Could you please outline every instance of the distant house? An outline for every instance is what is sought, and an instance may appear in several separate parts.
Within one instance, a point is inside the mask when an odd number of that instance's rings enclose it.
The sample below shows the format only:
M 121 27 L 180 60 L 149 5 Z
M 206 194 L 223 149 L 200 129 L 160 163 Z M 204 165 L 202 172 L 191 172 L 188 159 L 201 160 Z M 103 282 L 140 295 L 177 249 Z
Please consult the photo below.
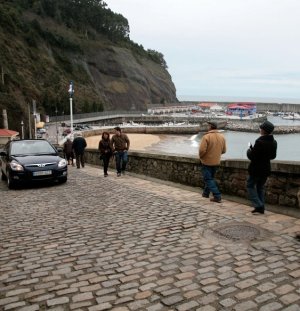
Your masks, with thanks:
M 14 131 L 6 129 L 0 129 L 0 145 L 2 145 L 6 144 L 7 141 L 14 139 L 19 135 L 19 132 Z
M 236 103 L 232 104 L 229 104 L 227 107 L 227 111 L 226 113 L 230 115 L 236 115 L 241 116 L 252 115 L 256 113 L 256 104 L 254 103 Z
M 200 110 L 204 112 L 209 112 L 211 108 L 211 107 L 215 105 L 215 103 L 201 102 L 203 103 L 199 103 L 197 106 L 201 109 Z

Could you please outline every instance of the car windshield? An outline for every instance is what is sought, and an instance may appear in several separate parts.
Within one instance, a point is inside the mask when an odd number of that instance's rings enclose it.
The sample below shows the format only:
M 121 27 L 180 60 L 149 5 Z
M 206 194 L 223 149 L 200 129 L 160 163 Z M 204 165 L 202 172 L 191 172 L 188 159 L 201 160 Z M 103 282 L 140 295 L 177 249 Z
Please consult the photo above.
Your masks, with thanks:
M 47 141 L 39 140 L 34 140 L 30 141 L 19 141 L 14 142 L 11 146 L 11 155 L 30 155 L 47 154 L 51 154 L 56 153 L 56 151 Z

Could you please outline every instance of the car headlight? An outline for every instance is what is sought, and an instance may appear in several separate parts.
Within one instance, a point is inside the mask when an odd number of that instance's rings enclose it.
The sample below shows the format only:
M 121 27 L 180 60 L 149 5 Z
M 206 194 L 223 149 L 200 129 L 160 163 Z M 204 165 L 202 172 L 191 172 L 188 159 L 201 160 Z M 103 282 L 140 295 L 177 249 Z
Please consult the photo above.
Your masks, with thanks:
M 17 171 L 24 171 L 24 170 L 23 166 L 16 161 L 14 160 L 13 159 L 10 163 L 10 166 L 12 170 Z
M 63 159 L 59 161 L 58 166 L 59 167 L 65 167 L 67 165 L 67 161 L 64 159 Z

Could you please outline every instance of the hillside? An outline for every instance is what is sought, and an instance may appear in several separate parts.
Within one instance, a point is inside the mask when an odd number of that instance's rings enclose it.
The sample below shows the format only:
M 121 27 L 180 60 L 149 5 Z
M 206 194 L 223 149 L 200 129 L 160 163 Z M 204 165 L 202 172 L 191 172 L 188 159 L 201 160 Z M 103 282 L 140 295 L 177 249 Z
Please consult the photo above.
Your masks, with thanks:
M 29 107 L 34 99 L 37 105 L 37 109 L 41 114 L 54 115 L 57 108 L 58 115 L 69 113 L 68 87 L 70 80 L 74 81 L 74 113 L 110 110 L 145 110 L 148 104 L 160 104 L 166 102 L 176 102 L 176 91 L 162 54 L 151 50 L 145 51 L 143 47 L 129 40 L 129 26 L 127 20 L 121 15 L 113 13 L 102 1 L 87 0 L 83 7 L 75 7 L 83 4 L 80 0 L 50 1 L 53 6 L 49 8 L 49 1 L 43 0 L 12 0 L 1 2 L 0 7 L 0 70 L 1 74 L 0 89 L 0 128 L 2 124 L 2 109 L 7 109 L 10 128 L 19 130 L 20 115 L 27 116 Z M 71 2 L 73 10 L 66 11 Z

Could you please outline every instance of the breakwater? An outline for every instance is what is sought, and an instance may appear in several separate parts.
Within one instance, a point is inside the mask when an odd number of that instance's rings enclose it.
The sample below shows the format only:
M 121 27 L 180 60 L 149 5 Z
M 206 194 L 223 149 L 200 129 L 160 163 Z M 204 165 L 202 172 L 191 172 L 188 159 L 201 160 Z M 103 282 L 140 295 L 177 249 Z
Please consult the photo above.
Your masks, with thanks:
M 226 123 L 225 129 L 233 131 L 246 132 L 258 132 L 260 123 L 262 122 L 256 122 L 249 120 L 250 121 L 246 120 L 241 121 L 237 120 L 227 120 L 227 125 Z M 275 126 L 274 133 L 275 134 L 283 134 L 296 133 L 300 133 L 300 125 L 291 126 L 289 125 L 281 125 L 279 126 Z

